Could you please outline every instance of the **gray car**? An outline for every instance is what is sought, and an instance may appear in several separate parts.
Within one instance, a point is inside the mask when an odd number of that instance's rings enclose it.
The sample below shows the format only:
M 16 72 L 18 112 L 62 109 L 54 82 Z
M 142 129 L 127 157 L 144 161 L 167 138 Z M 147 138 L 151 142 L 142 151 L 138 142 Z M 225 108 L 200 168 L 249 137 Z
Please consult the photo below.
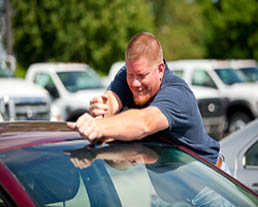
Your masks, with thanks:
M 220 142 L 221 146 L 221 150 L 226 159 L 226 163 L 228 166 L 233 176 L 242 182 L 255 191 L 258 192 L 258 118 L 250 123 L 244 128 L 224 138 Z

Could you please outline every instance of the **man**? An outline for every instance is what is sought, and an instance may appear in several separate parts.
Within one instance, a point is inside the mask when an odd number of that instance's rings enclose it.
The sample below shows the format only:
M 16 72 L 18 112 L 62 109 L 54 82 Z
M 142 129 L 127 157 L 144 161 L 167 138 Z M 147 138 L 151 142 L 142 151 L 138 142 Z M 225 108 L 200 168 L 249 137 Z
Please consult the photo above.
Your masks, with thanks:
M 191 90 L 183 80 L 173 74 L 168 68 L 164 59 L 161 45 L 157 38 L 149 33 L 138 33 L 130 40 L 125 53 L 125 57 L 126 65 L 118 73 L 103 96 L 94 98 L 90 103 L 90 111 L 91 115 L 87 114 L 82 115 L 75 123 L 66 123 L 70 128 L 78 130 L 80 134 L 91 142 L 98 140 L 104 137 L 125 141 L 135 140 L 139 140 L 149 135 L 156 133 L 171 139 L 189 148 L 215 165 L 218 161 L 220 145 L 208 135 L 203 125 L 201 117 L 196 100 Z M 128 111 L 122 109 L 128 108 Z

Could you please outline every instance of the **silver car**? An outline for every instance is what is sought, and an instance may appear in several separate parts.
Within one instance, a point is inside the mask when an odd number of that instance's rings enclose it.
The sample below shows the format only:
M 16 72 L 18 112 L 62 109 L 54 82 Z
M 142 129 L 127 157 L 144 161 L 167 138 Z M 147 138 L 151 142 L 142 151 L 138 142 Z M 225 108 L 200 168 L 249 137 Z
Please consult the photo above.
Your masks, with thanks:
M 258 118 L 250 123 L 244 128 L 224 138 L 220 142 L 221 146 L 221 150 L 224 155 L 226 159 L 226 163 L 228 166 L 233 176 L 242 182 L 255 191 L 258 192 Z

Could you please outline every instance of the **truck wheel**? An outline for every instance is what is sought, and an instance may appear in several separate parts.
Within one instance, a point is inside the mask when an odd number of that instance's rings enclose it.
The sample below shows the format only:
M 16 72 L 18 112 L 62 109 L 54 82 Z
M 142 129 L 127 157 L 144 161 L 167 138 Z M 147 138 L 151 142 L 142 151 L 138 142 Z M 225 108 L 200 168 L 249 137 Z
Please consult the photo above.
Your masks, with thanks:
M 229 133 L 231 133 L 235 131 L 244 127 L 245 127 L 246 124 L 251 121 L 250 115 L 249 117 L 248 114 L 247 114 L 243 112 L 238 112 L 234 114 L 230 117 L 229 121 L 229 125 L 228 129 Z

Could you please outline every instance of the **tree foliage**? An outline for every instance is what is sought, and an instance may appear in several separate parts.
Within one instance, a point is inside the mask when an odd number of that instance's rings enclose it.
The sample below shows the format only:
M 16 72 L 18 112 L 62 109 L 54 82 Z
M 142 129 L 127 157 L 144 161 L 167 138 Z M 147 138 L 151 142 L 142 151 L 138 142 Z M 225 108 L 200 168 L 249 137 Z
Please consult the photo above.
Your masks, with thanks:
M 203 20 L 202 11 L 200 7 L 196 2 L 187 0 L 161 0 L 157 1 L 153 1 L 155 18 L 155 25 L 156 33 L 162 43 L 165 57 L 170 60 L 174 59 L 191 58 L 201 58 L 205 56 L 205 49 L 202 43 L 203 35 Z
M 253 58 L 258 59 L 258 20 L 257 16 L 258 12 L 258 0 L 249 0 L 248 2 L 245 0 L 221 0 L 214 3 L 212 1 L 202 0 L 201 3 L 204 9 L 204 14 L 206 18 L 205 25 L 206 31 L 204 35 L 205 37 L 205 45 L 207 49 L 208 57 L 217 58 Z
M 12 22 L 13 23 L 14 49 L 16 57 L 19 63 L 26 67 L 32 63 L 36 62 L 53 61 L 63 61 L 86 62 L 99 72 L 103 73 L 107 73 L 111 64 L 116 61 L 124 59 L 124 51 L 129 40 L 135 33 L 142 31 L 153 32 L 153 20 L 149 1 L 143 0 L 133 0 L 129 1 L 119 0 L 83 0 L 56 0 L 52 1 L 46 0 L 12 0 L 13 15 Z

